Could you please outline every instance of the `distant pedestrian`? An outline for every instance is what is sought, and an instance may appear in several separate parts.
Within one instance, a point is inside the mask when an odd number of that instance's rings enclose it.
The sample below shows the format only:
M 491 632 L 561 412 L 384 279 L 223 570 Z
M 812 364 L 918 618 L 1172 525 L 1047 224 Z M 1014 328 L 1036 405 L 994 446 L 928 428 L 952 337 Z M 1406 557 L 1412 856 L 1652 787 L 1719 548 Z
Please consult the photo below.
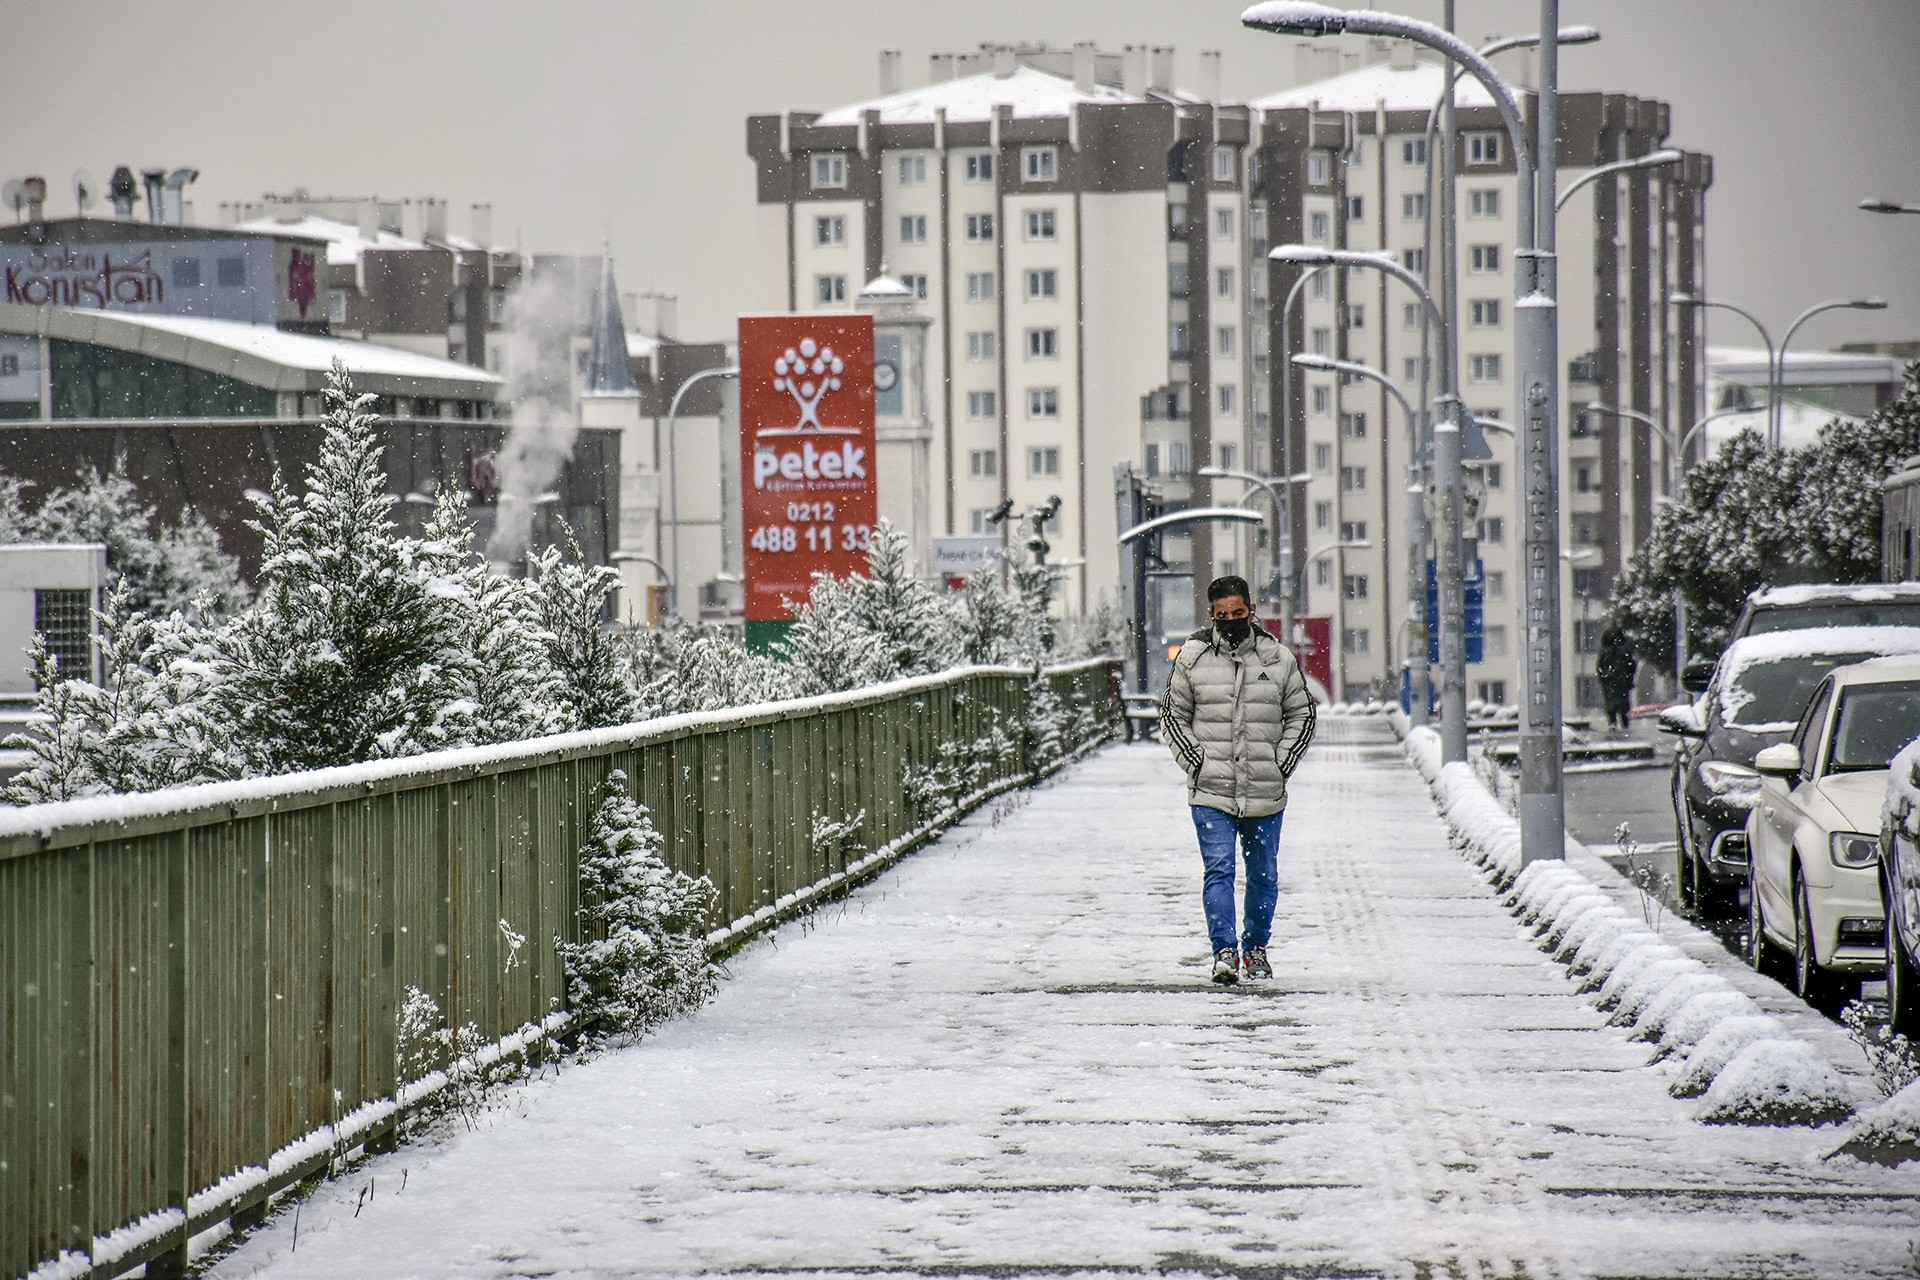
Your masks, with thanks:
M 1601 634 L 1596 664 L 1596 675 L 1601 688 L 1609 729 L 1627 730 L 1631 706 L 1631 695 L 1637 671 L 1637 660 L 1629 640 L 1620 628 L 1610 625 Z
M 1189 801 L 1203 860 L 1203 905 L 1213 958 L 1212 980 L 1223 985 L 1258 978 L 1273 976 L 1267 950 L 1278 892 L 1277 852 L 1287 794 L 1287 782 L 1314 736 L 1315 705 L 1293 653 L 1256 624 L 1247 582 L 1231 575 L 1215 579 L 1207 589 L 1211 624 L 1188 637 L 1177 657 L 1159 710 L 1163 736 L 1187 774 Z M 1246 883 L 1240 930 L 1236 937 L 1234 889 L 1236 841 L 1245 861 Z

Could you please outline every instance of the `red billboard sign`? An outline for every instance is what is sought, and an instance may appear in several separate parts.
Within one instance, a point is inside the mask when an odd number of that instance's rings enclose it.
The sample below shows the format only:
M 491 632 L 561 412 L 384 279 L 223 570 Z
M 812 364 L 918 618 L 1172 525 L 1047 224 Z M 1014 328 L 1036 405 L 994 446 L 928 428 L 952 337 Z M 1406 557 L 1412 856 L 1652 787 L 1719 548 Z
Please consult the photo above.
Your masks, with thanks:
M 1296 616 L 1294 622 L 1295 634 L 1291 641 L 1281 634 L 1282 628 L 1278 619 L 1261 619 L 1268 631 L 1291 648 L 1304 675 L 1318 686 L 1317 692 L 1330 696 L 1333 682 L 1331 643 L 1332 619 L 1328 616 Z
M 876 516 L 872 316 L 862 314 L 742 316 L 739 322 L 739 381 L 746 621 L 784 621 L 790 617 L 784 601 L 804 599 L 816 571 L 843 577 L 863 570 Z

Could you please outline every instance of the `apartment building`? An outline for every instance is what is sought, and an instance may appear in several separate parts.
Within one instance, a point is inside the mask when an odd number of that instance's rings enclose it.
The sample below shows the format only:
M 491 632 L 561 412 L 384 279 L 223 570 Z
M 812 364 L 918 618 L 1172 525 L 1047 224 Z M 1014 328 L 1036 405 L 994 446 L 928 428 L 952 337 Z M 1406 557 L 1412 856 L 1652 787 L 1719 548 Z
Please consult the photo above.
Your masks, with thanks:
M 756 167 L 762 308 L 843 310 L 882 269 L 911 288 L 927 312 L 933 441 L 925 502 L 934 534 L 974 534 L 995 505 L 1063 498 L 1053 552 L 1068 565 L 1067 607 L 1085 609 L 1119 584 L 1112 476 L 1124 464 L 1159 488 L 1170 507 L 1240 502 L 1245 486 L 1198 475 L 1203 466 L 1309 473 L 1292 504 L 1302 612 L 1332 618 L 1338 694 L 1391 691 L 1408 650 L 1407 426 L 1395 402 L 1377 385 L 1306 373 L 1279 357 L 1282 345 L 1374 365 L 1419 407 L 1432 340 L 1414 296 L 1379 272 L 1326 272 L 1305 282 L 1287 319 L 1279 308 L 1304 273 L 1266 259 L 1272 246 L 1296 241 L 1387 253 L 1426 269 L 1426 120 L 1443 88 L 1440 68 L 1386 43 L 1300 43 L 1291 87 L 1246 104 L 1220 102 L 1218 54 L 1202 54 L 1195 84 L 1176 89 L 1171 48 L 984 46 L 974 55 L 934 54 L 928 84 L 902 88 L 898 54 L 882 53 L 880 96 L 831 111 L 751 117 L 746 140 Z M 1703 289 L 1703 202 L 1711 161 L 1691 154 L 1679 165 L 1590 184 L 1560 216 L 1563 477 L 1569 706 L 1597 703 L 1591 663 L 1610 582 L 1650 524 L 1662 466 L 1657 437 L 1631 420 L 1584 412 L 1592 402 L 1644 412 L 1680 431 L 1696 419 L 1702 360 L 1693 314 L 1660 305 L 1669 291 Z M 1470 80 L 1459 88 L 1459 316 L 1463 399 L 1481 417 L 1513 419 L 1514 161 L 1492 104 Z M 1486 658 L 1469 672 L 1470 694 L 1498 703 L 1518 699 L 1518 532 L 1511 437 L 1495 431 L 1475 482 L 1487 595 Z M 1667 106 L 1614 92 L 1564 94 L 1559 155 L 1565 185 L 1589 168 L 1666 146 Z M 1263 530 L 1197 525 L 1163 549 L 1200 580 L 1232 570 L 1264 582 L 1276 562 Z

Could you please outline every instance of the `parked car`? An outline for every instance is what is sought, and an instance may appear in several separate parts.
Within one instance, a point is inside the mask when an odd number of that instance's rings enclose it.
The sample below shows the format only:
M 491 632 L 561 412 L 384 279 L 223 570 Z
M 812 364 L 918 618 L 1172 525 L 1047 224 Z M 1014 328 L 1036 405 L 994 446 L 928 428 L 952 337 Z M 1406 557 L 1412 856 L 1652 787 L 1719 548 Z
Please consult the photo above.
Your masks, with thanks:
M 1881 818 L 1879 846 L 1881 894 L 1885 910 L 1885 940 L 1888 1019 L 1894 1032 L 1920 1040 L 1920 738 L 1915 738 L 1890 762 Z
M 1920 627 L 1825 627 L 1812 630 L 1755 634 L 1733 642 L 1723 654 L 1700 701 L 1663 710 L 1658 719 L 1659 727 L 1679 737 L 1671 779 L 1680 898 L 1687 908 L 1706 915 L 1732 915 L 1748 873 L 1747 816 L 1760 793 L 1761 779 L 1753 764 L 1757 751 L 1787 739 L 1820 680 L 1834 669 L 1879 656 L 1920 653 Z
M 1750 635 L 1838 626 L 1920 626 L 1920 583 L 1891 584 L 1806 584 L 1765 589 L 1751 593 L 1729 634 L 1729 644 Z M 1696 695 L 1705 689 L 1715 666 L 1714 658 L 1693 657 L 1682 668 L 1682 686 Z
M 1892 758 L 1920 732 L 1920 655 L 1870 660 L 1830 671 L 1820 682 L 1789 739 L 1758 752 L 1754 764 L 1764 781 L 1748 820 L 1750 953 L 1756 969 L 1782 968 L 1789 954 L 1794 988 L 1812 1005 L 1832 1012 L 1857 993 L 1861 977 L 1879 977 L 1886 965 L 1885 921 L 1879 861 L 1881 824 Z

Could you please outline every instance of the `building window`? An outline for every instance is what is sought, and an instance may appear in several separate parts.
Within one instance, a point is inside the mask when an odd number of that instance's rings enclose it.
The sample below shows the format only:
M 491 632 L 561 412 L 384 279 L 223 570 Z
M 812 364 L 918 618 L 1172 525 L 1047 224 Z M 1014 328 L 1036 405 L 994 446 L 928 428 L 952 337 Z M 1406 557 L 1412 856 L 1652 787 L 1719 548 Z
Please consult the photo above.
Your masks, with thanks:
M 1169 350 L 1172 358 L 1182 360 L 1190 358 L 1189 327 L 1185 322 L 1169 322 Z
M 1593 467 L 1583 464 L 1574 468 L 1573 475 L 1573 488 L 1578 493 L 1592 493 L 1595 489 Z
M 1216 296 L 1223 299 L 1229 299 L 1233 297 L 1234 289 L 1234 270 L 1229 267 L 1216 268 Z
M 1408 271 L 1418 275 L 1425 273 L 1425 250 L 1420 248 L 1410 248 L 1402 251 L 1400 256 L 1402 264 Z
M 1504 571 L 1486 571 L 1484 591 L 1487 598 L 1500 599 L 1505 597 L 1505 581 L 1506 575 Z
M 967 358 L 971 361 L 982 361 L 997 358 L 997 334 L 992 331 L 974 331 L 967 334 Z
M 1361 330 L 1365 328 L 1365 307 L 1361 304 L 1350 304 L 1348 310 L 1349 326 L 1350 330 Z
M 1028 418 L 1033 419 L 1049 419 L 1058 417 L 1058 390 L 1054 388 L 1030 388 L 1027 393 L 1028 401 Z
M 1503 706 L 1506 701 L 1506 682 L 1502 680 L 1485 680 L 1476 682 L 1477 698 L 1484 704 Z
M 1348 196 L 1346 206 L 1346 216 L 1349 221 L 1360 221 L 1364 219 L 1364 198 L 1359 196 Z
M 1234 180 L 1236 168 L 1234 149 L 1224 146 L 1215 146 L 1212 152 L 1212 177 L 1217 182 L 1226 182 Z
M 1402 215 L 1404 221 L 1423 221 L 1426 215 L 1426 196 L 1422 193 L 1410 193 L 1402 196 Z
M 1036 209 L 1026 212 L 1026 238 L 1031 241 L 1050 241 L 1056 238 L 1055 210 L 1050 209 Z
M 1341 414 L 1342 435 L 1349 439 L 1364 439 L 1367 435 L 1367 415 L 1363 412 L 1348 412 Z
M 229 256 L 216 259 L 216 281 L 219 287 L 226 288 L 244 287 L 247 282 L 246 259 L 239 256 Z
M 928 297 L 928 276 L 922 272 L 918 274 L 906 274 L 901 277 L 901 281 L 904 286 L 912 291 L 917 299 L 925 301 Z
M 1498 328 L 1501 322 L 1501 305 L 1499 300 L 1471 300 L 1469 304 L 1469 321 L 1471 327 L 1482 328 Z
M 904 244 L 912 244 L 925 243 L 927 238 L 927 218 L 923 215 L 906 215 L 899 218 L 900 241 Z
M 1232 239 L 1235 233 L 1234 228 L 1235 217 L 1234 210 L 1230 208 L 1223 208 L 1215 211 L 1215 233 L 1217 238 L 1224 239 Z
M 1223 417 L 1232 416 L 1236 411 L 1236 404 L 1235 387 L 1230 384 L 1218 384 L 1216 388 L 1216 412 Z
M 172 261 L 171 282 L 174 288 L 193 288 L 201 286 L 201 261 L 197 258 L 182 258 Z
M 1364 166 L 1366 152 L 1364 139 L 1355 137 L 1345 158 L 1348 168 L 1359 168 Z
M 1325 241 L 1329 234 L 1329 214 L 1322 212 L 1314 212 L 1309 215 L 1309 239 L 1318 242 Z
M 1168 265 L 1169 295 L 1174 298 L 1186 298 L 1189 293 L 1188 268 L 1186 262 L 1173 262 Z
M 1311 389 L 1311 412 L 1317 416 L 1323 416 L 1331 412 L 1331 392 L 1329 388 L 1322 386 L 1316 386 Z
M 1315 501 L 1314 506 L 1314 526 L 1316 530 L 1324 532 L 1331 527 L 1333 520 L 1333 503 L 1329 501 Z
M 990 390 L 968 392 L 968 409 L 969 417 L 975 419 L 990 419 L 997 416 L 997 392 Z
M 979 273 L 967 273 L 965 279 L 966 297 L 967 301 L 974 302 L 992 301 L 995 296 L 995 275 L 989 271 Z
M 1187 442 L 1176 441 L 1169 444 L 1169 462 L 1168 473 L 1170 478 L 1179 479 L 1187 477 L 1189 473 L 1189 454 Z
M 991 243 L 994 239 L 994 215 L 991 213 L 967 214 L 965 220 L 965 237 L 968 243 Z
M 1481 469 L 1486 484 L 1489 489 L 1497 490 L 1503 487 L 1503 471 L 1502 464 L 1495 462 L 1483 463 Z
M 846 278 L 841 275 L 822 275 L 816 277 L 816 299 L 819 304 L 826 305 L 844 303 L 845 299 Z
M 1486 218 L 1498 217 L 1500 212 L 1500 192 L 1496 189 L 1478 189 L 1469 191 L 1469 217 Z
M 907 186 L 924 184 L 926 176 L 926 160 L 924 156 L 901 156 L 898 161 L 899 184 Z
M 334 289 L 329 291 L 328 310 L 328 319 L 331 324 L 344 324 L 347 319 L 347 292 L 343 289 Z
M 1045 448 L 1032 448 L 1028 450 L 1028 475 L 1033 478 L 1056 477 L 1060 475 L 1060 450 L 1054 446 Z
M 994 181 L 994 159 L 992 153 L 973 153 L 967 155 L 965 161 L 965 181 L 972 183 L 984 183 Z
M 1500 163 L 1502 150 L 1501 141 L 1502 135 L 1497 132 L 1479 132 L 1466 135 L 1467 162 L 1471 164 L 1488 165 Z
M 1368 525 L 1366 521 L 1342 521 L 1340 527 L 1340 540 L 1346 542 L 1363 542 L 1367 540 L 1368 530 Z
M 1213 354 L 1216 359 L 1231 360 L 1237 357 L 1237 334 L 1236 327 L 1231 325 L 1216 326 L 1216 336 Z
M 1592 598 L 1604 598 L 1607 593 L 1601 570 L 1589 568 L 1574 568 L 1573 573 L 1572 592 L 1577 596 Z
M 1332 445 L 1325 443 L 1315 443 L 1312 447 L 1313 468 L 1315 472 L 1323 473 L 1330 472 L 1332 465 Z
M 1477 354 L 1470 357 L 1470 380 L 1474 382 L 1498 382 L 1501 377 L 1501 357 L 1497 354 Z
M 1029 300 L 1052 299 L 1057 296 L 1057 272 L 1052 269 L 1026 271 L 1026 296 Z
M 1604 625 L 1600 622 L 1591 620 L 1576 620 L 1574 624 L 1574 647 L 1576 652 L 1586 654 L 1596 653 L 1599 647 L 1599 637 Z
M 1148 443 L 1144 445 L 1145 471 L 1148 478 L 1158 478 L 1160 471 L 1160 460 L 1161 446 L 1157 443 Z
M 1313 354 L 1320 355 L 1329 355 L 1331 351 L 1331 329 L 1326 327 L 1314 327 L 1310 335 L 1310 344 Z
M 1332 586 L 1333 576 L 1332 565 L 1330 561 L 1323 559 L 1315 563 L 1315 587 L 1326 588 Z
M 1424 138 L 1403 140 L 1401 148 L 1403 164 L 1411 166 L 1416 165 L 1425 165 L 1427 158 L 1427 144 Z
M 1023 149 L 1024 179 L 1029 182 L 1050 182 L 1056 179 L 1056 152 L 1054 147 L 1029 147 Z
M 1572 539 L 1575 545 L 1583 547 L 1596 545 L 1597 540 L 1596 527 L 1592 521 L 1582 519 L 1573 521 L 1572 528 Z
M 987 450 L 974 450 L 969 452 L 969 474 L 974 478 L 992 478 L 998 475 L 998 450 Z
M 1368 577 L 1364 574 L 1347 574 L 1342 576 L 1342 595 L 1349 600 L 1364 600 L 1368 598 Z
M 1037 328 L 1028 330 L 1026 348 L 1028 358 L 1053 358 L 1058 356 L 1058 330 L 1054 328 Z
M 1323 270 L 1319 270 L 1309 277 L 1307 288 L 1308 296 L 1314 300 L 1324 300 L 1328 295 L 1328 274 Z
M 844 156 L 829 154 L 813 156 L 812 169 L 812 186 L 817 189 L 824 188 L 843 188 L 846 184 L 846 173 Z
M 843 245 L 845 241 L 845 218 L 841 216 L 825 216 L 815 218 L 815 242 L 817 246 L 828 246 Z
M 1309 153 L 1307 168 L 1307 182 L 1312 185 L 1324 185 L 1329 181 L 1330 167 L 1329 154 L 1323 150 L 1314 150 Z
M 1494 273 L 1500 271 L 1500 247 L 1496 245 L 1475 245 L 1470 247 L 1470 270 L 1475 273 Z
M 1349 655 L 1367 655 L 1370 651 L 1370 634 L 1368 628 L 1344 628 L 1342 642 L 1343 652 Z
M 1403 360 L 1403 381 L 1411 383 L 1420 381 L 1423 373 L 1423 360 L 1419 357 L 1408 357 Z
M 1500 544 L 1504 542 L 1504 517 L 1490 516 L 1480 521 L 1478 527 L 1478 538 L 1482 541 L 1493 544 Z
M 1420 328 L 1423 318 L 1421 305 L 1417 303 L 1404 303 L 1402 307 L 1402 328 L 1408 330 L 1415 330 Z
M 1341 492 L 1363 492 L 1366 488 L 1366 468 L 1362 466 L 1341 466 L 1339 476 Z
M 1237 464 L 1237 450 L 1235 445 L 1231 443 L 1222 443 L 1218 449 L 1219 466 L 1225 470 L 1233 470 Z
M 92 644 L 92 592 L 82 589 L 36 589 L 34 593 L 34 627 L 43 639 L 47 651 L 55 660 L 59 678 L 93 679 Z

